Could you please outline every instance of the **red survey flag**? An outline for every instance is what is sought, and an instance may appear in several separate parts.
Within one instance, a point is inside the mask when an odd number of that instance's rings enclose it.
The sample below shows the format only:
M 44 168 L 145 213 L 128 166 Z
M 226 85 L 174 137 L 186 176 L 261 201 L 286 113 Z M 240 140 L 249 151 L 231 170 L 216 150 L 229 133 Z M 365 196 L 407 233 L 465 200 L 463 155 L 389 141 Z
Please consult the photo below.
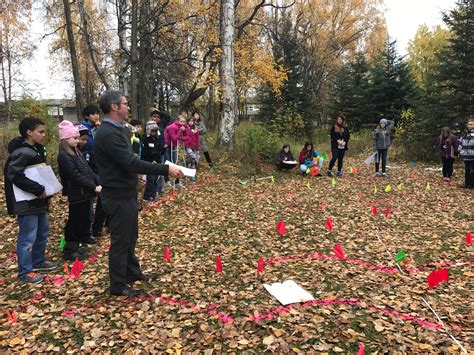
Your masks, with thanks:
M 258 274 L 263 272 L 264 268 L 264 259 L 260 257 L 258 260 L 257 271 Z
M 377 207 L 374 206 L 372 209 L 372 213 L 374 217 L 377 215 Z
M 449 274 L 447 269 L 440 269 L 430 273 L 427 279 L 428 284 L 429 288 L 433 288 L 443 281 L 445 281 L 448 283 Z
M 385 217 L 388 217 L 390 213 L 390 208 L 387 207 L 386 211 L 385 212 Z
M 340 259 L 344 259 L 345 258 L 343 250 L 339 242 L 332 250 L 336 257 Z
M 221 260 L 219 256 L 216 256 L 215 262 L 216 266 L 216 272 L 223 272 L 222 264 Z
M 313 177 L 319 174 L 319 168 L 318 166 L 314 166 L 314 167 L 310 169 L 311 174 Z
M 171 263 L 170 254 L 168 246 L 166 244 L 164 252 L 164 259 L 165 259 L 167 263 Z
M 358 350 L 358 355 L 364 355 L 365 351 L 365 347 L 363 343 L 360 343 L 359 352 Z
M 64 270 L 64 271 L 66 275 L 69 274 L 69 267 L 67 263 L 65 262 L 63 266 Z
M 6 312 L 8 318 L 11 323 L 16 323 L 17 321 L 17 314 L 15 310 L 9 311 L 11 310 L 7 309 Z
M 286 226 L 284 222 L 280 220 L 279 220 L 277 224 L 276 229 L 279 234 L 283 236 L 285 234 L 286 230 Z
M 70 271 L 70 272 L 69 276 L 73 278 L 78 278 L 81 272 L 84 268 L 84 264 L 76 258 Z
M 332 218 L 330 217 L 328 217 L 326 222 L 325 225 L 326 229 L 330 232 L 332 232 L 333 228 Z
M 469 243 L 467 244 L 473 245 L 472 240 L 472 235 L 471 231 L 468 231 L 466 234 L 466 243 Z

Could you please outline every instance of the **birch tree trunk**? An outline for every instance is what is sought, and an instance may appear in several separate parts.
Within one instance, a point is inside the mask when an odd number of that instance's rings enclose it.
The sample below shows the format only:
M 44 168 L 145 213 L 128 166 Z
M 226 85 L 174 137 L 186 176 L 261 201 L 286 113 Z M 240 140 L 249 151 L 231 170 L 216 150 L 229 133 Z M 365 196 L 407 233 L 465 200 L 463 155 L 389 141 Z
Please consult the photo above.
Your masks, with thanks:
M 117 12 L 118 27 L 119 47 L 120 51 L 119 68 L 118 81 L 119 79 L 119 89 L 128 97 L 128 85 L 129 75 L 128 68 L 129 50 L 128 46 L 126 28 L 128 13 L 129 10 L 127 4 L 127 0 L 117 0 L 116 4 Z
M 234 0 L 221 0 L 220 29 L 220 39 L 222 52 L 220 66 L 220 83 L 222 92 L 221 101 L 221 106 L 219 132 L 219 144 L 225 146 L 231 146 L 233 142 L 234 128 L 236 122 L 235 85 L 234 54 L 233 50 L 234 30 Z
M 103 85 L 105 86 L 106 90 L 109 90 L 110 88 L 105 72 L 101 65 L 99 63 L 96 55 L 96 51 L 91 34 L 90 33 L 88 23 L 88 16 L 86 12 L 84 4 L 84 0 L 77 0 L 81 21 L 82 28 L 87 45 L 88 50 L 95 70 L 99 77 Z
M 131 0 L 131 20 L 132 24 L 131 31 L 131 39 L 130 62 L 130 105 L 131 113 L 133 118 L 138 118 L 138 87 L 137 82 L 138 78 L 138 72 L 137 68 L 138 64 L 138 0 Z
M 81 80 L 79 72 L 79 68 L 72 26 L 73 26 L 72 22 L 71 11 L 69 0 L 63 0 L 64 11 L 66 23 L 66 28 L 68 40 L 69 50 L 74 81 L 75 92 L 76 100 L 76 107 L 78 115 L 82 112 L 84 106 L 84 102 L 81 83 Z

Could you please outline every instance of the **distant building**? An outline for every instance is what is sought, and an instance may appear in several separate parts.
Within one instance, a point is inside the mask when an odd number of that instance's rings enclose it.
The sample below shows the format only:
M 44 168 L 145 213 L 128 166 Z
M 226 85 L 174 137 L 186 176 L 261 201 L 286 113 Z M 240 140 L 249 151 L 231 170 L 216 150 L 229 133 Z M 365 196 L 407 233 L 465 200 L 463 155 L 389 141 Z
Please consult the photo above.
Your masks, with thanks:
M 52 118 L 56 118 L 59 122 L 64 119 L 74 122 L 79 121 L 80 117 L 77 112 L 75 102 L 75 100 L 65 99 L 45 99 L 40 101 L 41 104 L 47 107 L 48 113 Z

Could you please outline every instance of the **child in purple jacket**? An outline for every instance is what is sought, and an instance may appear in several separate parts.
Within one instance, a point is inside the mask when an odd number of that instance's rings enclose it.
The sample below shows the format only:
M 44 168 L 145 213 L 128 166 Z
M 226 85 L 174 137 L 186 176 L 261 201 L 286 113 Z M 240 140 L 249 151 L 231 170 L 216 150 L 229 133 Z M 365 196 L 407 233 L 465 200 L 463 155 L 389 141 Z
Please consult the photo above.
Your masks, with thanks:
M 443 180 L 450 183 L 453 172 L 453 167 L 454 159 L 457 154 L 458 150 L 458 139 L 451 131 L 447 126 L 441 129 L 441 133 L 436 142 L 436 146 L 438 147 L 442 162 L 443 166 L 442 173 L 443 171 Z

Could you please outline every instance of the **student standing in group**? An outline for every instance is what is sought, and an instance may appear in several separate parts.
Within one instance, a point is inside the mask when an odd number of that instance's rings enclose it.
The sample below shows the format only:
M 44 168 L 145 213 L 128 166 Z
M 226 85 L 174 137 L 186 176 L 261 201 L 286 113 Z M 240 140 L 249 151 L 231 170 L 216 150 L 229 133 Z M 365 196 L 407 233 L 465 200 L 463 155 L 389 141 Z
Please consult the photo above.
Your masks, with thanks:
M 143 143 L 142 145 L 142 131 L 143 131 L 141 122 L 136 119 L 132 119 L 129 123 L 133 128 L 131 132 L 131 143 L 133 151 L 137 156 L 140 160 L 142 156 Z
M 114 90 L 109 90 L 101 95 L 99 102 L 105 116 L 102 124 L 97 131 L 94 144 L 94 155 L 99 171 L 99 177 L 102 187 L 102 200 L 104 209 L 109 218 L 109 227 L 111 231 L 111 244 L 109 252 L 109 262 L 110 294 L 131 297 L 137 297 L 141 292 L 133 289 L 129 286 L 136 281 L 149 279 L 141 270 L 135 251 L 138 236 L 137 174 L 168 175 L 175 177 L 183 176 L 182 170 L 178 167 L 161 164 L 153 164 L 139 160 L 132 152 L 130 140 L 125 138 L 123 130 L 123 124 L 129 112 L 128 101 L 122 92 Z
M 189 136 L 185 143 L 186 157 L 187 168 L 197 169 L 199 163 L 200 157 L 200 137 L 199 132 L 195 123 L 195 119 L 192 115 L 187 121 L 187 124 L 189 128 Z M 191 180 L 195 181 L 195 175 Z
M 175 164 L 179 165 L 178 158 L 179 146 L 184 147 L 185 143 L 188 139 L 190 135 L 190 130 L 186 123 L 186 119 L 184 115 L 179 115 L 177 121 L 167 126 L 164 133 L 164 147 L 166 150 L 166 159 L 170 161 Z M 182 187 L 182 186 L 177 178 L 175 181 L 175 187 Z M 170 184 L 169 180 L 167 183 Z
M 465 179 L 464 188 L 470 189 L 474 188 L 474 118 L 470 118 L 467 123 L 466 128 L 462 134 L 459 143 L 459 153 L 460 157 L 464 160 L 465 168 Z
M 200 149 L 203 153 L 208 164 L 211 169 L 215 166 L 210 156 L 208 146 L 205 137 L 206 131 L 207 131 L 203 121 L 199 113 L 200 112 L 194 111 L 196 112 L 193 112 L 192 116 L 195 120 L 195 124 L 199 132 L 200 145 Z
M 458 139 L 451 131 L 448 127 L 444 127 L 441 131 L 441 133 L 436 142 L 436 146 L 438 147 L 442 162 L 443 166 L 442 170 L 443 176 L 443 180 L 450 183 L 453 172 L 453 166 L 455 157 L 458 153 Z
M 58 165 L 61 182 L 63 186 L 63 195 L 67 196 L 68 200 L 68 217 L 64 232 L 66 242 L 63 252 L 63 256 L 64 260 L 73 261 L 77 259 L 82 260 L 87 256 L 79 251 L 79 247 L 85 235 L 87 235 L 91 227 L 91 212 L 92 202 L 95 195 L 101 193 L 101 187 L 98 182 L 98 178 L 89 166 L 82 155 L 78 147 L 79 137 L 79 131 L 70 121 L 64 120 L 58 124 L 60 144 L 58 158 Z
M 394 121 L 389 120 L 385 119 L 381 119 L 378 125 L 374 131 L 373 130 L 372 139 L 373 149 L 375 153 L 375 175 L 376 177 L 380 176 L 379 170 L 380 160 L 382 164 L 382 176 L 387 177 L 386 168 L 386 164 L 387 160 L 388 150 L 391 145 L 391 132 L 394 126 Z
M 24 282 L 36 284 L 43 281 L 44 276 L 35 272 L 40 271 L 49 271 L 57 268 L 58 264 L 45 261 L 45 252 L 50 231 L 48 220 L 48 198 L 45 192 L 45 187 L 25 176 L 25 169 L 30 166 L 38 164 L 44 164 L 46 160 L 45 148 L 42 144 L 45 136 L 44 122 L 36 118 L 24 118 L 19 125 L 19 130 L 21 137 L 14 138 L 8 145 L 8 151 L 10 155 L 7 160 L 4 172 L 5 191 L 8 213 L 17 216 L 19 229 L 17 240 L 18 278 Z M 13 185 L 38 197 L 29 201 L 16 201 L 13 189 Z
M 337 176 L 342 176 L 343 160 L 345 153 L 348 149 L 348 144 L 350 137 L 349 131 L 345 124 L 345 118 L 343 115 L 339 115 L 336 120 L 335 124 L 331 128 L 330 132 L 331 140 L 331 149 L 332 157 L 329 164 L 328 169 L 328 176 L 333 176 L 332 169 L 334 166 L 337 159 L 337 163 L 338 161 L 337 170 Z
M 142 160 L 152 163 L 156 163 L 158 164 L 162 163 L 161 159 L 161 155 L 163 148 L 163 140 L 162 136 L 159 131 L 158 125 L 155 121 L 151 120 L 146 123 L 146 133 L 143 139 Z M 146 184 L 144 192 L 143 199 L 150 201 L 154 201 L 158 190 L 157 186 L 158 182 L 158 175 L 152 175 L 148 174 L 146 177 Z M 161 186 L 161 178 L 159 182 Z

